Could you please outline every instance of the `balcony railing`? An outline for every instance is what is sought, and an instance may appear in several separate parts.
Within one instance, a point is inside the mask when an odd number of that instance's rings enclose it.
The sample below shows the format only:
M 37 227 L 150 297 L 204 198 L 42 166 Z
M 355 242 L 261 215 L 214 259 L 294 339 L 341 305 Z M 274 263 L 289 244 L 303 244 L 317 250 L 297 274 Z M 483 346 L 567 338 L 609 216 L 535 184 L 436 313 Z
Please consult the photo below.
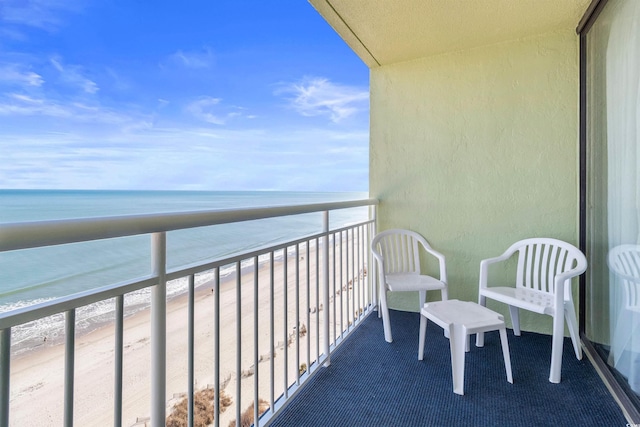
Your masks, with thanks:
M 283 406 L 321 366 L 329 364 L 331 353 L 376 304 L 376 296 L 367 273 L 369 240 L 375 231 L 375 199 L 354 201 L 263 208 L 146 215 L 9 224 L 0 225 L 0 252 L 138 235 L 149 235 L 151 242 L 151 274 L 0 314 L 0 427 L 10 426 L 12 329 L 55 315 L 64 315 L 64 389 L 60 396 L 64 426 L 74 425 L 74 400 L 76 361 L 77 311 L 88 306 L 114 299 L 113 396 L 113 423 L 118 426 L 123 424 L 125 345 L 125 296 L 150 288 L 150 410 L 141 419 L 145 425 L 164 426 L 167 415 L 167 304 L 169 300 L 166 283 L 183 278 L 187 279 L 187 338 L 187 370 L 184 374 L 189 426 L 194 423 L 194 402 L 198 380 L 195 376 L 195 302 L 197 276 L 207 273 L 213 277 L 210 287 L 213 298 L 211 307 L 213 350 L 211 363 L 214 395 L 214 424 L 219 427 L 224 404 L 221 399 L 229 382 L 235 382 L 235 390 L 231 393 L 235 408 L 235 424 L 241 425 L 243 405 L 253 403 L 253 419 L 256 425 L 267 425 Z M 167 263 L 167 232 L 191 228 L 322 212 L 322 231 L 273 245 L 264 244 L 257 250 L 169 269 Z M 368 219 L 330 229 L 329 216 L 332 211 L 369 206 Z M 235 348 L 223 347 L 220 330 L 235 329 Z M 268 399 L 266 411 L 257 404 L 267 390 Z M 247 377 L 253 377 L 253 384 L 248 394 L 245 386 Z M 220 272 L 231 273 L 231 283 L 225 283 Z M 228 366 L 228 355 L 235 352 L 235 366 Z M 245 370 L 246 363 L 254 364 Z

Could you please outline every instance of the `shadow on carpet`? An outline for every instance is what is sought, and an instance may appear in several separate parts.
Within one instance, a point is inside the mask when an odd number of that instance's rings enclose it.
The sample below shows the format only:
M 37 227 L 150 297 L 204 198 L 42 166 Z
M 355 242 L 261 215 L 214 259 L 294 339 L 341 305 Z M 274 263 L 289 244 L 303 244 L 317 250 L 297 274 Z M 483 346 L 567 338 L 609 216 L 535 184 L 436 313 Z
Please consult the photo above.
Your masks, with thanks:
M 498 331 L 485 333 L 485 347 L 477 348 L 472 338 L 471 352 L 466 355 L 464 396 L 453 394 L 449 346 L 441 328 L 428 321 L 424 361 L 417 361 L 419 314 L 392 310 L 390 314 L 394 337 L 394 343 L 384 342 L 382 323 L 375 312 L 369 316 L 333 354 L 330 366 L 319 371 L 281 412 L 270 426 L 451 426 L 456 425 L 493 426 L 625 426 L 627 421 L 586 356 L 580 361 L 576 359 L 569 338 L 565 338 L 562 369 L 562 382 L 554 385 L 548 381 L 551 349 L 551 336 L 524 332 L 521 337 L 514 336 L 512 330 L 508 330 L 514 384 L 507 383 Z

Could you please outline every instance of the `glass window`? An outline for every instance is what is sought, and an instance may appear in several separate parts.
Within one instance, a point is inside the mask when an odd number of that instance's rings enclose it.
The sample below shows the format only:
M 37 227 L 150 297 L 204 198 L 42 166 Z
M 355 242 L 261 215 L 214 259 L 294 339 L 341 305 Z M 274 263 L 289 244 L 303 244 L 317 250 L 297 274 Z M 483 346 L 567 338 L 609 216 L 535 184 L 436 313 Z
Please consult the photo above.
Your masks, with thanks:
M 587 251 L 590 266 L 587 275 L 585 333 L 630 395 L 638 404 L 640 393 L 640 127 L 640 0 L 609 0 L 587 35 L 587 236 Z

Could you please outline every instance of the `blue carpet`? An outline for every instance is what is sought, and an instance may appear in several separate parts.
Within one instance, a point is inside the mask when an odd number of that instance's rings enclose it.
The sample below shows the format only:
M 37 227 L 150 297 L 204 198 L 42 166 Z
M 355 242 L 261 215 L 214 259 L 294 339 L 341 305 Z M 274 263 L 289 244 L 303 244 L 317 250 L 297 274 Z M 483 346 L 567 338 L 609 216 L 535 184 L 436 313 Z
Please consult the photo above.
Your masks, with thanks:
M 569 337 L 565 339 L 561 383 L 553 384 L 548 381 L 551 347 L 551 336 L 524 332 L 517 338 L 508 330 L 514 384 L 507 383 L 498 332 L 485 333 L 485 347 L 476 348 L 473 341 L 465 363 L 465 396 L 453 394 L 448 340 L 443 336 L 442 329 L 430 322 L 427 331 L 424 361 L 417 361 L 419 318 L 417 313 L 391 311 L 391 321 L 394 337 L 394 343 L 384 342 L 382 323 L 374 312 L 333 354 L 330 366 L 319 371 L 281 412 L 271 425 L 275 427 L 290 426 L 444 426 L 625 426 L 627 421 L 585 355 L 582 361 L 576 360 Z

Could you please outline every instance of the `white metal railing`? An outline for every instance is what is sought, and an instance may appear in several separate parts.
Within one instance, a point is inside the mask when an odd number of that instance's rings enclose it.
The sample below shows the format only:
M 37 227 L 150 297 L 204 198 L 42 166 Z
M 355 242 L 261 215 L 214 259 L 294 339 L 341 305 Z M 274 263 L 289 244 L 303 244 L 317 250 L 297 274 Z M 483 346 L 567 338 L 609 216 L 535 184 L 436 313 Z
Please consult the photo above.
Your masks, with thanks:
M 223 386 L 221 354 L 232 350 L 221 348 L 220 329 L 231 325 L 221 323 L 221 312 L 230 308 L 221 306 L 221 267 L 235 264 L 235 319 L 236 341 L 235 384 L 235 421 L 238 426 L 242 415 L 243 353 L 242 291 L 252 285 L 253 311 L 253 394 L 255 425 L 266 425 L 319 367 L 329 363 L 331 352 L 372 309 L 376 300 L 367 270 L 369 241 L 375 231 L 375 210 L 377 199 L 250 209 L 208 211 L 8 224 L 0 224 L 0 252 L 86 241 L 144 234 L 150 235 L 152 268 L 149 275 L 0 314 L 0 427 L 8 427 L 10 420 L 11 334 L 14 327 L 59 313 L 65 314 L 63 419 L 66 427 L 74 424 L 74 402 L 76 309 L 115 298 L 114 390 L 113 415 L 114 425 L 122 425 L 123 409 L 123 387 L 125 295 L 151 287 L 151 343 L 150 368 L 151 386 L 150 421 L 152 426 L 165 426 L 167 400 L 166 395 L 167 344 L 166 337 L 167 281 L 188 277 L 188 315 L 187 323 L 188 349 L 187 388 L 188 425 L 193 425 L 195 385 L 194 368 L 194 303 L 196 275 L 206 271 L 214 271 L 212 314 L 213 318 L 214 422 L 219 427 L 222 409 L 220 399 Z M 167 270 L 166 232 L 174 230 L 301 214 L 323 211 L 323 232 L 249 252 Z M 330 210 L 370 206 L 369 219 L 333 230 L 328 227 Z M 259 348 L 263 346 L 258 331 L 265 328 L 268 324 L 268 409 L 261 414 L 258 405 L 260 389 L 264 389 Z M 259 294 L 259 267 L 264 257 L 269 270 L 268 297 Z M 251 264 L 251 285 L 243 282 L 243 267 Z M 275 359 L 280 337 L 282 341 L 280 370 Z M 269 306 L 267 318 L 259 313 L 265 303 Z M 290 361 L 289 346 L 294 346 Z M 293 319 L 288 319 L 293 305 Z M 292 323 L 294 333 L 288 332 Z

